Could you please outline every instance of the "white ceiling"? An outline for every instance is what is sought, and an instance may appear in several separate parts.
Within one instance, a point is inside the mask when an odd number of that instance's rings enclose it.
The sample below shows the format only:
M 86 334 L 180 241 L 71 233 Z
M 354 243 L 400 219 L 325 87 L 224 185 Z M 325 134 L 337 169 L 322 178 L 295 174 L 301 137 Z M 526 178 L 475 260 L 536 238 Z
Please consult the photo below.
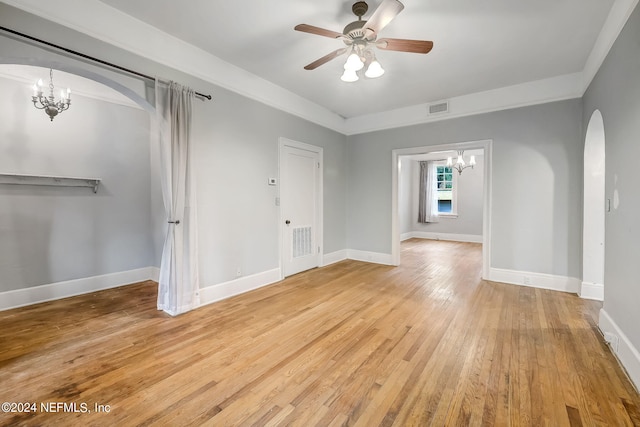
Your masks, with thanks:
M 377 57 L 387 72 L 379 79 L 362 79 L 354 83 L 344 83 L 340 79 L 344 59 L 337 59 L 312 71 L 303 70 L 303 66 L 343 45 L 341 41 L 294 31 L 295 24 L 305 23 L 340 32 L 347 23 L 356 19 L 351 10 L 352 0 L 247 0 L 243 1 L 201 0 L 178 2 L 171 0 L 102 0 L 102 2 L 206 51 L 223 60 L 263 78 L 346 118 L 351 118 L 578 72 L 583 70 L 615 0 L 404 0 L 405 8 L 381 33 L 382 37 L 433 40 L 433 52 L 425 55 L 378 50 Z M 367 19 L 381 0 L 371 0 Z

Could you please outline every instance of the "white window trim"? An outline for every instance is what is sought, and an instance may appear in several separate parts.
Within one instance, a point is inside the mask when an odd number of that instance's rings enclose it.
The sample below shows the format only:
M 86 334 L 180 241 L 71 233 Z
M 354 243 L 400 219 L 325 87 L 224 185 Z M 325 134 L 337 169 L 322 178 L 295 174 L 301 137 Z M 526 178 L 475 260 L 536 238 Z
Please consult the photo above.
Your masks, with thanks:
M 453 186 L 452 193 L 452 209 L 450 213 L 443 213 L 439 212 L 438 215 L 441 218 L 449 218 L 453 219 L 458 218 L 458 177 L 459 175 L 456 170 L 452 168 L 452 182 Z M 439 161 L 434 163 L 438 166 L 446 166 L 446 161 Z

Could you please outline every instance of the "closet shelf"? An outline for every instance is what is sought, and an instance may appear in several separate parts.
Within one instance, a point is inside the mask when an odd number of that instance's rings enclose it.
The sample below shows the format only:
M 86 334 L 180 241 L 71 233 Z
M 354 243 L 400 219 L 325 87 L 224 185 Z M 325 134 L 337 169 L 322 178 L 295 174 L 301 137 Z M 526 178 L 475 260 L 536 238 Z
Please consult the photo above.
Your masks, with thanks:
M 70 177 L 54 176 L 38 175 L 10 174 L 0 173 L 0 184 L 23 185 L 55 186 L 76 187 L 87 187 L 92 188 L 94 193 L 97 193 L 99 182 L 100 184 L 100 179 L 94 178 L 84 178 Z

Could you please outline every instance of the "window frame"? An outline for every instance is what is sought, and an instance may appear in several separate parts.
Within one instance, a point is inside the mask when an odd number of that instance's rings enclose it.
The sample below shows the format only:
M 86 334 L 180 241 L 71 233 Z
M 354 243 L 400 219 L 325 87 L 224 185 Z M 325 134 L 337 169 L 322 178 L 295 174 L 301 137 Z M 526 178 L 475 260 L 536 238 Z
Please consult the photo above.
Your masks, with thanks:
M 458 218 L 458 175 L 456 168 L 452 168 L 452 181 L 451 212 L 438 212 L 438 217 L 449 218 Z M 437 168 L 442 167 L 446 168 L 447 166 L 445 160 L 434 162 Z

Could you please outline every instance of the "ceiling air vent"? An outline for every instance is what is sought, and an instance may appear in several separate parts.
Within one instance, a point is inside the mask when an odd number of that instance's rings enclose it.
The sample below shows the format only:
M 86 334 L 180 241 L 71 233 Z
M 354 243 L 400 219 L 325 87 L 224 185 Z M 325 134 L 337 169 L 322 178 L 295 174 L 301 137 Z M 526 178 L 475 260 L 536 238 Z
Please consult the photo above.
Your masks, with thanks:
M 429 114 L 432 114 L 445 113 L 449 112 L 449 104 L 448 100 L 443 102 L 435 103 L 436 104 L 431 104 L 428 106 Z

